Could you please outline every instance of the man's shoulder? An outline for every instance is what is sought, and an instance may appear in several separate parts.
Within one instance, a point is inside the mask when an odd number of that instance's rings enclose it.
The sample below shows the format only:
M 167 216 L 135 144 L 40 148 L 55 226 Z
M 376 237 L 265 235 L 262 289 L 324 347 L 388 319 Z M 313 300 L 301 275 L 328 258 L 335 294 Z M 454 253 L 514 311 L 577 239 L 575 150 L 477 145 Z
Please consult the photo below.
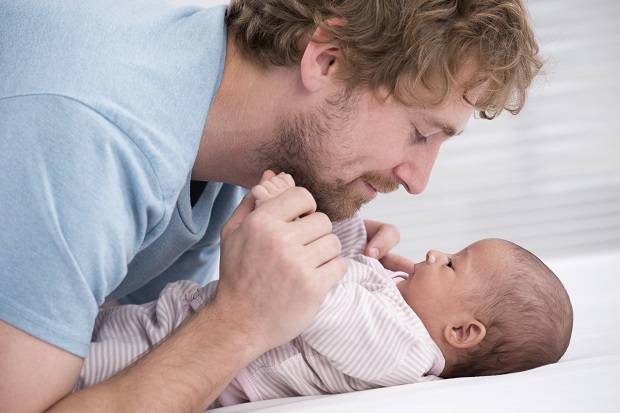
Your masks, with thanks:
M 105 0 L 95 2 L 22 0 L 18 2 L 0 0 L 6 3 L 0 6 L 0 34 L 3 40 L 0 44 L 0 97 L 34 93 L 52 93 L 70 96 L 86 101 L 89 96 L 96 99 L 102 94 L 106 95 L 109 105 L 135 96 L 142 99 L 144 90 L 153 98 L 159 97 L 152 92 L 160 91 L 176 104 L 179 98 L 189 99 L 192 89 L 202 89 L 195 82 L 200 81 L 210 91 L 218 80 L 225 51 L 226 31 L 224 21 L 224 8 L 203 9 L 195 7 L 175 7 L 165 2 Z M 154 109 L 166 103 L 163 99 L 142 103 Z M 125 110 L 141 109 L 129 107 Z

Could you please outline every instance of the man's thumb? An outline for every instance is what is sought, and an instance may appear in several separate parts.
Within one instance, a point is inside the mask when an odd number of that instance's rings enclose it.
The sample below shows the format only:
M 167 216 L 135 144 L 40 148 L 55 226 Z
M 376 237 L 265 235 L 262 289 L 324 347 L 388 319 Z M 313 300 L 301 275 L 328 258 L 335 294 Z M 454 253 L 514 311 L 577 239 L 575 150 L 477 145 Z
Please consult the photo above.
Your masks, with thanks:
M 226 223 L 223 226 L 221 232 L 221 236 L 224 237 L 235 230 L 251 212 L 255 209 L 255 205 L 256 201 L 254 197 L 251 192 L 248 192 L 241 201 L 240 203 Z

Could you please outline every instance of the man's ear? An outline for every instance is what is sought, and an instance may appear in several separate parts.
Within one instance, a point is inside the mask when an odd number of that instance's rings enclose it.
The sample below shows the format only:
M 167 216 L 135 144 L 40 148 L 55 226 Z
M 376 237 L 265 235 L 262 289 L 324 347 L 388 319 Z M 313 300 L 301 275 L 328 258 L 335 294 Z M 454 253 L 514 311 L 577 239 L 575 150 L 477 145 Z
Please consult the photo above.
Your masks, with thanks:
M 304 86 L 307 90 L 312 92 L 320 90 L 332 82 L 333 77 L 342 58 L 340 46 L 337 42 L 333 40 L 332 36 L 320 27 L 317 27 L 306 47 L 300 63 L 301 79 Z M 334 18 L 326 21 L 327 26 L 341 26 L 345 24 L 345 20 Z
M 471 319 L 469 321 L 451 325 L 447 325 L 444 330 L 444 336 L 447 342 L 454 347 L 461 349 L 474 347 L 480 343 L 484 338 L 486 334 L 486 328 L 481 322 L 476 319 Z

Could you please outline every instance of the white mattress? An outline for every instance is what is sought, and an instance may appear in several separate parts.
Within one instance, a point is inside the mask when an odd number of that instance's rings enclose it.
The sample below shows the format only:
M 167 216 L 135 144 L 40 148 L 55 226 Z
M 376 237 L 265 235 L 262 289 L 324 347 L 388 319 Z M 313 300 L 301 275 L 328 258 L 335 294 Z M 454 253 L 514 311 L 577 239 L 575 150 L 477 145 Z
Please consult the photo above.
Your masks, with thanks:
M 568 351 L 558 363 L 529 371 L 501 376 L 452 379 L 337 395 L 291 398 L 253 403 L 216 409 L 217 413 L 246 412 L 354 412 L 358 413 L 387 411 L 392 412 L 511 412 L 620 412 L 620 287 L 620 250 L 603 253 L 555 260 L 547 263 L 563 281 L 572 299 L 575 315 L 574 333 Z

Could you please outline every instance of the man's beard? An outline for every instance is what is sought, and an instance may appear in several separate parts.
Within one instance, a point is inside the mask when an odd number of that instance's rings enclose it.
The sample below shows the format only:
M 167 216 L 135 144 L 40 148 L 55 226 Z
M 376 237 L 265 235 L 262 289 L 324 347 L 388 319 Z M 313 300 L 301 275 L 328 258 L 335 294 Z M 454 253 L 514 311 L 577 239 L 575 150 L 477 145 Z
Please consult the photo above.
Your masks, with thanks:
M 329 108 L 334 109 L 331 102 L 326 109 L 317 113 L 300 114 L 280 122 L 276 139 L 260 148 L 256 160 L 264 169 L 270 169 L 276 173 L 285 172 L 289 174 L 294 178 L 296 185 L 306 188 L 315 198 L 317 205 L 317 210 L 326 214 L 333 221 L 340 221 L 351 217 L 365 204 L 371 200 L 360 189 L 360 181 L 367 181 L 376 191 L 385 193 L 395 191 L 399 185 L 375 172 L 367 172 L 350 182 L 338 179 L 334 182 L 326 182 L 320 178 L 320 173 L 328 168 L 330 154 L 323 148 L 323 144 L 337 138 L 328 131 L 338 131 L 343 127 L 333 120 L 344 121 L 343 117 L 329 114 Z

